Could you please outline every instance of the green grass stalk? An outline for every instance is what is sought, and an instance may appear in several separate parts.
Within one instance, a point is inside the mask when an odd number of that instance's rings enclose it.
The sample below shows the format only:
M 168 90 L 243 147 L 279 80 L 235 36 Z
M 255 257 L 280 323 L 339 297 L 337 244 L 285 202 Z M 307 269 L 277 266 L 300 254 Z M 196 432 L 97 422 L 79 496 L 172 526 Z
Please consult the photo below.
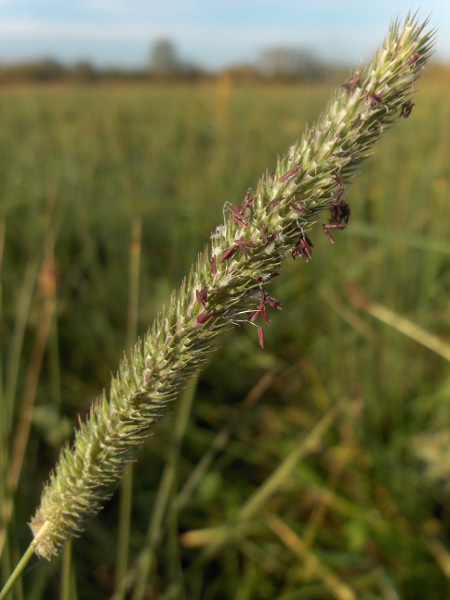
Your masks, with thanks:
M 32 543 L 30 545 L 13 571 L 0 592 L 0 600 L 4 600 L 8 595 L 12 589 L 15 584 L 19 579 L 23 573 L 28 563 L 34 554 L 34 549 Z
M 184 538 L 185 544 L 192 545 L 196 537 L 202 538 L 202 545 L 207 546 L 197 562 L 212 558 L 225 545 L 240 535 L 240 526 L 246 522 L 250 522 L 251 518 L 266 504 L 267 500 L 283 487 L 292 476 L 293 471 L 302 459 L 314 449 L 323 438 L 335 421 L 338 411 L 338 407 L 332 407 L 315 426 L 305 439 L 300 440 L 294 451 L 290 453 L 268 478 L 244 504 L 233 521 L 222 525 L 214 530 L 197 532 L 193 531 L 189 532 Z
M 164 530 L 164 520 L 169 510 L 172 517 L 172 523 L 178 513 L 176 509 L 176 501 L 174 490 L 182 441 L 186 431 L 197 385 L 197 379 L 193 379 L 188 385 L 181 396 L 180 403 L 173 429 L 173 441 L 161 479 L 161 484 L 157 494 L 151 519 L 146 536 L 146 544 L 139 556 L 135 573 L 135 582 L 133 594 L 130 600 L 144 600 L 146 586 L 154 564 L 156 549 Z
M 124 581 L 128 565 L 129 545 L 131 526 L 133 477 L 133 465 L 127 465 L 125 469 L 121 484 L 119 522 L 118 553 L 115 579 L 119 586 Z M 133 222 L 131 236 L 129 264 L 129 291 L 127 325 L 127 347 L 131 346 L 137 335 L 138 305 L 139 292 L 141 248 L 142 218 L 136 217 Z M 125 597 L 120 588 L 116 590 L 115 600 L 121 600 Z

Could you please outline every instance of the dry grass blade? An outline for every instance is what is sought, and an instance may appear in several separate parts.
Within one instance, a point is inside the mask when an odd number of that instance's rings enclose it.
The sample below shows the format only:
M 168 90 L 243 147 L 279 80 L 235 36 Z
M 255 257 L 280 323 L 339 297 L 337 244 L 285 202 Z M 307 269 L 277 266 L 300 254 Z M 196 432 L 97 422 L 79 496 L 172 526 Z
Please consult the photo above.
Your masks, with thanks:
M 369 314 L 380 321 L 432 351 L 446 360 L 450 362 L 450 345 L 443 340 L 420 327 L 408 319 L 402 316 L 383 305 L 372 300 L 359 288 L 353 284 L 347 287 L 347 295 L 351 303 L 357 308 Z

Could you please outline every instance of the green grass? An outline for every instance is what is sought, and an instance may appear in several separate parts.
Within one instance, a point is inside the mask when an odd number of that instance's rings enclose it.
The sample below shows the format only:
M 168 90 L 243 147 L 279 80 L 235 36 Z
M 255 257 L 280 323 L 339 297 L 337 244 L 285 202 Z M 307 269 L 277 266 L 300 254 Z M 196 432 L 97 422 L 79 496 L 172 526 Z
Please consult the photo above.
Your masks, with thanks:
M 288 260 L 270 292 L 285 305 L 266 330 L 266 349 L 260 350 L 256 330 L 249 326 L 226 335 L 208 367 L 182 397 L 177 413 L 161 425 L 134 464 L 128 575 L 133 598 L 240 599 L 443 599 L 450 591 L 448 448 L 438 446 L 439 435 L 448 431 L 450 386 L 447 361 L 418 342 L 374 318 L 355 301 L 354 287 L 395 314 L 446 341 L 450 332 L 450 222 L 448 218 L 450 113 L 445 84 L 422 80 L 412 116 L 386 135 L 345 196 L 353 210 L 348 230 L 337 233 L 334 247 L 317 228 L 312 262 Z M 26 523 L 37 506 L 42 487 L 72 426 L 108 382 L 134 332 L 143 333 L 222 220 L 222 205 L 227 201 L 239 204 L 245 193 L 323 110 L 331 90 L 289 87 L 229 88 L 224 84 L 214 87 L 8 88 L 0 91 L 0 234 L 4 232 L 1 279 L 1 495 L 6 498 L 8 467 L 20 453 L 15 434 L 27 444 L 23 465 L 16 459 L 18 481 L 1 562 L 2 579 L 31 539 Z M 61 562 L 40 563 L 25 575 L 15 597 L 50 598 L 61 592 L 59 569 L 74 598 L 111 598 L 115 569 L 126 549 L 118 547 L 119 493 L 115 495 Z M 24 404 L 32 414 L 29 436 Z M 425 447 L 432 458 L 422 460 Z

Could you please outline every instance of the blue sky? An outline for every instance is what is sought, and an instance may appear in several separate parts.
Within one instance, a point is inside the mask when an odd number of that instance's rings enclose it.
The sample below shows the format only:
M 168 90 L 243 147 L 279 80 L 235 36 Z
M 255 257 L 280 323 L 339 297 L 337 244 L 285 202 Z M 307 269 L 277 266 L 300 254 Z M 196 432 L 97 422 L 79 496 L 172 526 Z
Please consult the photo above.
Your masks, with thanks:
M 244 62 L 255 62 L 263 49 L 279 45 L 309 49 L 322 58 L 353 64 L 370 57 L 382 41 L 392 19 L 398 16 L 402 18 L 412 9 L 425 17 L 430 15 L 430 25 L 438 27 L 437 58 L 450 62 L 450 0 L 423 0 L 421 4 L 411 4 L 411 0 L 270 0 L 146 0 L 0 0 L 0 62 L 15 62 L 51 56 L 69 64 L 85 59 L 99 67 L 112 66 L 139 68 L 146 64 L 152 44 L 162 38 L 172 41 L 181 59 L 212 69 Z

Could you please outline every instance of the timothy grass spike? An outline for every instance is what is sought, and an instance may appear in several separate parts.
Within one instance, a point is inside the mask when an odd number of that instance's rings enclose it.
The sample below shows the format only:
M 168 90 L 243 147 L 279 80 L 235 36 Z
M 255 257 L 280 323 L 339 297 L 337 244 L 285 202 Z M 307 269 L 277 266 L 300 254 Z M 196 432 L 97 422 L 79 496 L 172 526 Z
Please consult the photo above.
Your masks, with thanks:
M 350 208 L 343 198 L 344 190 L 381 135 L 390 125 L 411 113 L 414 85 L 432 51 L 434 31 L 426 32 L 427 21 L 420 22 L 416 15 L 408 15 L 404 23 L 393 22 L 383 45 L 367 69 L 361 68 L 339 88 L 322 117 L 278 162 L 274 173 L 266 173 L 259 182 L 255 192 L 249 190 L 241 207 L 228 205 L 228 217 L 220 232 L 212 235 L 210 244 L 198 258 L 197 263 L 163 312 L 158 316 L 147 334 L 122 361 L 111 383 L 109 397 L 104 393 L 91 408 L 88 419 L 79 425 L 73 444 L 63 449 L 56 467 L 43 491 L 40 505 L 30 524 L 34 537 L 33 546 L 37 555 L 50 560 L 70 537 L 80 534 L 87 520 L 99 511 L 123 472 L 123 466 L 132 460 L 136 450 L 150 434 L 188 380 L 210 356 L 215 338 L 223 331 L 241 322 L 257 325 L 260 345 L 264 347 L 264 332 L 261 323 L 268 323 L 270 309 L 281 309 L 281 303 L 268 295 L 266 288 L 272 278 L 280 273 L 281 264 L 286 255 L 311 260 L 314 245 L 308 236 L 314 225 L 324 220 L 323 213 L 329 210 L 329 219 L 323 230 L 329 239 L 334 242 L 331 232 L 346 228 L 350 215 Z

